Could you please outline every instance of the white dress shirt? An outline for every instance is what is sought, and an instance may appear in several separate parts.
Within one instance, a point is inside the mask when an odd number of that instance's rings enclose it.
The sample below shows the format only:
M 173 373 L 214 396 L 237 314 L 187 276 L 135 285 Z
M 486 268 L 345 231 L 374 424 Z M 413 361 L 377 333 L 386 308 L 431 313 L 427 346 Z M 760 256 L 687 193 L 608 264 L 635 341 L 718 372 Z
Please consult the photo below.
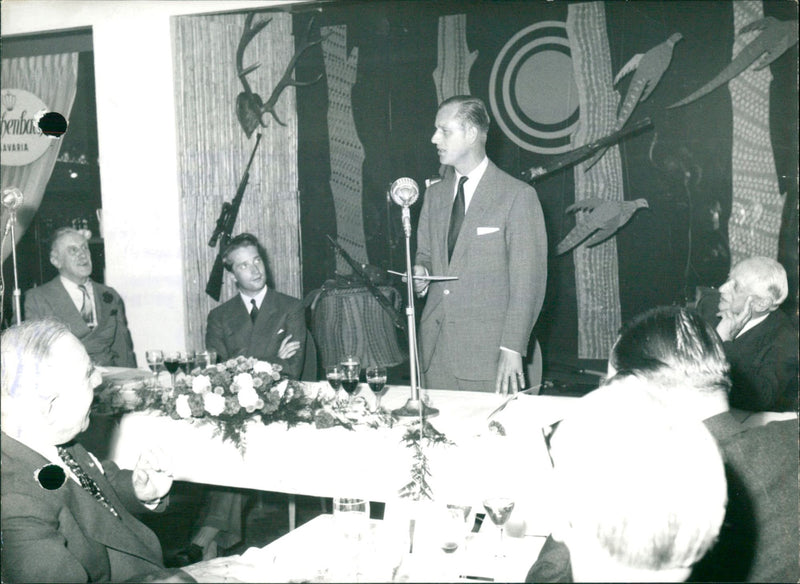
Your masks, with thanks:
M 76 283 L 62 276 L 59 276 L 64 287 L 79 312 L 80 312 L 83 306 L 83 293 Z M 92 317 L 92 322 L 90 326 L 94 327 L 98 324 L 95 299 L 93 287 L 91 281 L 88 279 L 84 285 L 86 289 L 91 305 Z

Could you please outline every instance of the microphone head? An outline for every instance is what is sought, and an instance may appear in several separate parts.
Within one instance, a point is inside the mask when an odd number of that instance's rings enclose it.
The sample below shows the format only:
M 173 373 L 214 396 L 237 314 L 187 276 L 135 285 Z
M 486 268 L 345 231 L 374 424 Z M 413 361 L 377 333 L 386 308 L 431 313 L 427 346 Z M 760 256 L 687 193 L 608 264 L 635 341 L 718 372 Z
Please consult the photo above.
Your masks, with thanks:
M 403 207 L 409 207 L 415 203 L 419 196 L 419 188 L 416 181 L 407 177 L 396 179 L 392 184 L 390 190 L 390 196 L 395 203 Z
M 10 210 L 15 210 L 22 206 L 24 199 L 23 194 L 19 188 L 15 187 L 8 187 L 2 190 L 2 206 Z

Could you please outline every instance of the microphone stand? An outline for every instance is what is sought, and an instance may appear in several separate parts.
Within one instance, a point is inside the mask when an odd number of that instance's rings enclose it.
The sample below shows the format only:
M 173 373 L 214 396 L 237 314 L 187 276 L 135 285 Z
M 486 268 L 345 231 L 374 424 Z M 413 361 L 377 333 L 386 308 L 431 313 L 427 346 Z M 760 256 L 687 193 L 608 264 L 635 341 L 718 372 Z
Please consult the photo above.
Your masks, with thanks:
M 407 289 L 407 304 L 406 308 L 410 371 L 410 384 L 411 394 L 409 399 L 403 407 L 391 411 L 394 416 L 400 418 L 420 418 L 424 416 L 431 417 L 438 415 L 439 410 L 429 406 L 420 399 L 418 380 L 417 361 L 418 355 L 416 337 L 414 296 L 410 240 L 411 233 L 410 218 L 410 212 L 408 206 L 403 206 L 403 223 L 405 238 L 406 271 Z
M 5 238 L 8 234 L 10 228 L 12 253 L 12 261 L 14 277 L 13 303 L 15 324 L 21 324 L 21 291 L 19 287 L 15 236 L 16 214 L 16 208 L 8 208 L 9 215 L 3 237 Z

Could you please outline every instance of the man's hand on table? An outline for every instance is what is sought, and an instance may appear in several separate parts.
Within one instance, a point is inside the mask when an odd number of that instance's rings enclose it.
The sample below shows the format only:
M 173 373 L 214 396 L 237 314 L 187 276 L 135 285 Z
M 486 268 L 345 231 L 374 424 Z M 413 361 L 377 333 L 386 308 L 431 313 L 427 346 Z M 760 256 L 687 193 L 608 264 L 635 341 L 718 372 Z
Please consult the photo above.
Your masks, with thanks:
M 501 348 L 498 362 L 498 366 L 496 380 L 496 393 L 503 395 L 513 395 L 523 388 L 525 383 L 524 374 L 522 363 L 522 357 L 519 353 L 507 349 Z
M 163 497 L 169 493 L 173 482 L 173 476 L 171 460 L 163 450 L 159 448 L 145 451 L 141 454 L 133 471 L 132 477 L 134 490 L 138 499 L 149 505 L 157 505 Z

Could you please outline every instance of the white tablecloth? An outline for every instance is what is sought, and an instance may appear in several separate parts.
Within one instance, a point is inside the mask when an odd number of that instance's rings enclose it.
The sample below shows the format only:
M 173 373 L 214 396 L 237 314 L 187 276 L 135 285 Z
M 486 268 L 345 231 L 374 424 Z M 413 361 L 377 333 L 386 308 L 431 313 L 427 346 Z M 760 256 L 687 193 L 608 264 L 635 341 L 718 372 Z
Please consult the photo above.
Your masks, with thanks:
M 399 489 L 409 482 L 412 463 L 411 450 L 401 441 L 406 426 L 397 423 L 393 429 L 358 428 L 353 432 L 340 427 L 319 430 L 308 424 L 288 429 L 282 424 L 252 424 L 246 431 L 246 451 L 243 456 L 233 444 L 223 441 L 209 424 L 170 419 L 155 412 L 124 414 L 111 445 L 109 457 L 123 468 L 133 468 L 141 451 L 155 446 L 163 448 L 172 457 L 175 480 L 325 497 L 338 496 L 361 496 L 373 501 L 391 502 L 397 499 Z M 576 398 L 520 395 L 495 417 L 506 429 L 507 437 L 496 436 L 489 431 L 487 416 L 506 400 L 495 394 L 438 390 L 423 391 L 440 413 L 429 421 L 454 442 L 454 446 L 433 446 L 426 449 L 431 471 L 430 483 L 435 499 L 479 505 L 483 497 L 495 495 L 511 496 L 518 502 L 518 516 L 531 516 L 528 533 L 547 533 L 549 528 L 548 496 L 550 464 L 540 428 L 562 418 Z M 382 406 L 392 409 L 402 406 L 409 397 L 409 388 L 391 386 L 382 400 Z M 365 385 L 359 389 L 369 398 L 373 398 Z

